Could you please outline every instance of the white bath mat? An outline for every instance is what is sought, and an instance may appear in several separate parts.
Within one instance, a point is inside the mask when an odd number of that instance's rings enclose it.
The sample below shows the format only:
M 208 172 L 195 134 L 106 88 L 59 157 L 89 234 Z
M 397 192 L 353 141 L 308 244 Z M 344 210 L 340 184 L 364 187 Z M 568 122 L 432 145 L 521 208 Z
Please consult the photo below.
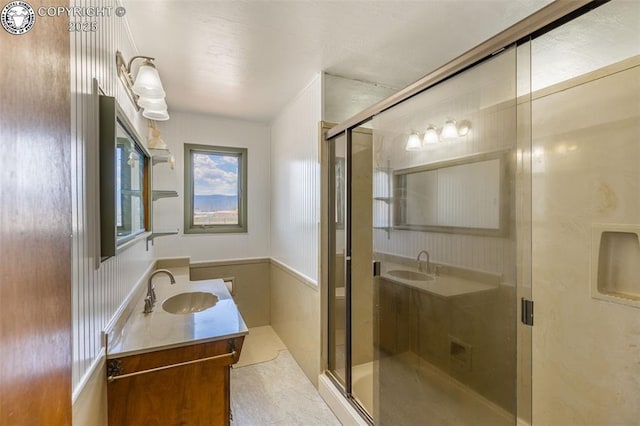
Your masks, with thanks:
M 262 326 L 249 329 L 249 333 L 245 338 L 239 361 L 232 367 L 237 368 L 245 366 L 269 361 L 274 359 L 278 356 L 278 352 L 287 348 L 271 326 Z

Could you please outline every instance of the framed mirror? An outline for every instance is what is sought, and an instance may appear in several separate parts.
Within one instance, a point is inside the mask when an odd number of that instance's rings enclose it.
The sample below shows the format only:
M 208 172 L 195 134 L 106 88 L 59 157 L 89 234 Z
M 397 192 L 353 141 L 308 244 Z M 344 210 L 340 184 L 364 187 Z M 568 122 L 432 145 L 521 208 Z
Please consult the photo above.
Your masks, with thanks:
M 394 198 L 395 202 L 394 229 L 474 234 L 483 235 L 502 235 L 505 231 L 508 190 L 505 153 L 501 152 L 469 157 L 394 171 Z
M 104 260 L 115 255 L 118 248 L 135 237 L 150 230 L 149 193 L 150 154 L 142 143 L 142 139 L 113 97 L 100 96 L 100 231 L 101 260 Z

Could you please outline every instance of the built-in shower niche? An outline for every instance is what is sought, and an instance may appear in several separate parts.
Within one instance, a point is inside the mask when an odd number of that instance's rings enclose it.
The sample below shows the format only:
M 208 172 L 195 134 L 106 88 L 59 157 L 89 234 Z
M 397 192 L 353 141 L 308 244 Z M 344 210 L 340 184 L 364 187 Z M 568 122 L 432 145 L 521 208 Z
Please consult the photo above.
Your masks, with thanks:
M 595 225 L 593 229 L 593 243 L 592 256 L 591 287 L 592 297 L 631 306 L 640 307 L 640 225 Z

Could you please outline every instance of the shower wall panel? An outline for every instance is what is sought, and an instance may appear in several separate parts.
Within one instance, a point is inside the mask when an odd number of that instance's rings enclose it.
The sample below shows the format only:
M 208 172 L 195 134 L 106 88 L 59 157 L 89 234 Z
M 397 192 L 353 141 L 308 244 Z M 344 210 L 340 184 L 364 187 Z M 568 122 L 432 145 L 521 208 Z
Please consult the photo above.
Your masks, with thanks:
M 536 321 L 533 331 L 533 418 L 535 424 L 637 424 L 640 412 L 637 402 L 640 391 L 640 363 L 640 312 L 637 308 L 594 299 L 590 293 L 590 274 L 592 227 L 599 223 L 640 224 L 640 75 L 640 58 L 636 58 L 636 66 L 605 76 L 603 68 L 591 79 L 535 99 L 532 105 L 533 143 L 533 285 Z

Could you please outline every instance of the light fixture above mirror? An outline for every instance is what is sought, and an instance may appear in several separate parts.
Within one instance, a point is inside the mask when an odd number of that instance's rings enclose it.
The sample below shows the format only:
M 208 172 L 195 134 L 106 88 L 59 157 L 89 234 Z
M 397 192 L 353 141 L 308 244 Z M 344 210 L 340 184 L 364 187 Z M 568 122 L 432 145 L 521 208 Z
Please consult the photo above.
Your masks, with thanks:
M 437 144 L 439 141 L 439 136 L 437 131 L 435 127 L 431 125 L 426 129 L 424 136 L 424 144 L 429 145 Z
M 471 129 L 471 122 L 468 120 L 457 121 L 453 119 L 448 119 L 445 123 L 442 128 L 438 128 L 431 124 L 428 125 L 424 133 L 422 138 L 420 138 L 419 133 L 414 130 L 411 132 L 406 142 L 405 149 L 407 151 L 419 151 L 429 146 L 433 146 L 443 141 L 449 141 L 461 137 L 467 136 Z
M 422 149 L 422 140 L 418 134 L 414 132 L 409 135 L 409 136 L 406 143 L 405 148 L 406 151 L 417 151 Z
M 166 94 L 163 87 L 157 70 L 153 62 L 155 58 L 144 56 L 135 56 L 127 63 L 124 59 L 121 52 L 116 51 L 116 63 L 119 77 L 123 83 L 126 91 L 128 95 L 138 110 L 143 109 L 142 115 L 150 120 L 163 121 L 168 120 L 169 116 L 165 99 Z M 140 66 L 134 79 L 131 67 L 135 59 L 143 59 L 144 61 Z
M 458 133 L 456 125 L 456 121 L 451 119 L 446 121 L 442 129 L 440 136 L 442 140 L 452 139 L 458 137 Z

